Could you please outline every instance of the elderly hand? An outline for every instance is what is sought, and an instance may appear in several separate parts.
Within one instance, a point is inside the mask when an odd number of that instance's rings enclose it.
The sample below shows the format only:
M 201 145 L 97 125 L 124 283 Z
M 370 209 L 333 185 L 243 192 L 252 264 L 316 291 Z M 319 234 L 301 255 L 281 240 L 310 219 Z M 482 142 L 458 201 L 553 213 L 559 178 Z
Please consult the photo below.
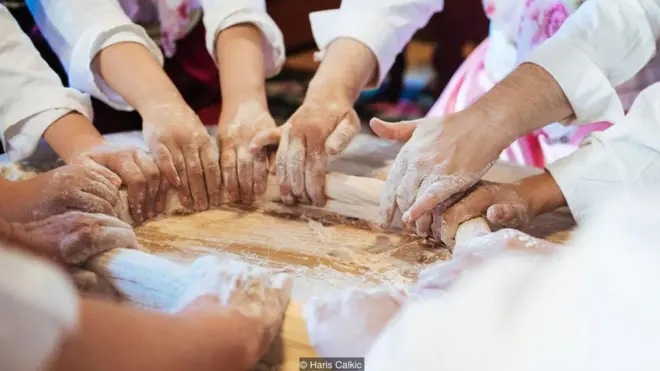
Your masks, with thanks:
M 73 210 L 117 216 L 117 211 L 122 207 L 118 188 L 121 183 L 121 179 L 111 171 L 101 166 L 96 166 L 91 169 L 77 165 L 66 165 L 23 181 L 7 182 L 3 187 L 3 198 L 0 208 L 4 219 L 16 222 L 30 222 Z
M 174 107 L 167 105 L 153 108 L 144 114 L 143 133 L 145 141 L 163 175 L 168 182 L 179 190 L 179 197 L 183 206 L 199 211 L 206 210 L 210 205 L 217 206 L 220 202 L 220 188 L 221 182 L 217 151 L 208 132 L 196 114 L 188 107 Z
M 464 111 L 444 118 L 432 117 L 410 122 L 391 124 L 375 119 L 371 120 L 371 126 L 378 135 L 387 139 L 407 141 L 396 158 L 387 180 L 385 190 L 382 195 L 380 220 L 384 228 L 389 227 L 397 210 L 403 214 L 402 220 L 409 228 L 415 222 L 418 231 L 429 231 L 432 220 L 431 211 L 437 207 L 444 208 L 451 198 L 461 194 L 476 183 L 490 168 L 507 144 L 506 136 L 497 135 L 498 129 L 490 126 L 487 118 L 471 112 Z
M 237 316 L 236 321 L 245 321 L 250 324 L 247 328 L 248 334 L 242 334 L 248 343 L 248 364 L 254 364 L 264 355 L 279 332 L 290 298 L 292 286 L 292 282 L 289 277 L 283 274 L 272 275 L 262 269 L 250 267 L 248 264 L 236 262 L 222 262 L 215 257 L 209 256 L 197 259 L 191 268 L 191 274 L 192 284 L 184 292 L 178 303 L 171 309 L 171 313 L 187 313 L 199 311 L 207 312 L 219 312 Z
M 270 130 L 259 135 L 252 144 L 253 148 L 258 149 L 265 145 L 277 143 L 279 139 L 279 146 L 276 156 L 276 167 L 277 177 L 283 202 L 287 204 L 298 202 L 322 206 L 326 203 L 325 190 L 325 173 L 328 157 L 340 154 L 360 131 L 360 121 L 350 102 L 344 99 L 334 99 L 325 97 L 312 98 L 308 96 L 305 101 L 283 127 L 278 130 Z
M 311 344 L 320 357 L 364 357 L 377 337 L 399 310 L 406 299 L 405 293 L 386 289 L 371 290 L 357 289 L 350 289 L 335 294 L 310 300 L 304 307 L 304 315 Z
M 445 291 L 466 272 L 476 268 L 488 259 L 492 259 L 503 254 L 514 252 L 532 254 L 550 254 L 563 246 L 533 237 L 517 230 L 509 229 L 500 230 L 474 239 L 465 244 L 456 247 L 451 260 L 436 263 L 421 272 L 416 283 L 409 292 L 411 296 L 417 296 L 429 294 L 436 295 Z
M 242 201 L 244 203 L 249 204 L 266 191 L 269 168 L 269 157 L 266 148 L 261 146 L 250 146 L 257 135 L 263 132 L 270 132 L 277 129 L 274 121 L 267 109 L 255 100 L 243 101 L 236 109 L 223 108 L 217 132 L 217 140 L 220 151 L 220 163 L 223 179 L 224 189 L 228 194 L 228 200 L 232 202 Z
M 63 264 L 78 265 L 85 263 L 88 259 L 102 252 L 116 248 L 130 248 L 139 249 L 137 238 L 131 226 L 113 217 L 101 214 L 93 214 L 76 211 L 72 211 L 49 217 L 43 220 L 22 224 L 14 222 L 11 235 L 12 239 L 45 255 Z
M 167 191 L 170 184 L 162 177 L 156 164 L 146 153 L 136 146 L 119 146 L 106 143 L 95 146 L 73 159 L 72 163 L 94 170 L 100 166 L 111 170 L 121 178 L 123 184 L 127 186 L 128 198 L 128 207 L 133 220 L 137 223 L 141 223 L 163 212 L 165 207 Z

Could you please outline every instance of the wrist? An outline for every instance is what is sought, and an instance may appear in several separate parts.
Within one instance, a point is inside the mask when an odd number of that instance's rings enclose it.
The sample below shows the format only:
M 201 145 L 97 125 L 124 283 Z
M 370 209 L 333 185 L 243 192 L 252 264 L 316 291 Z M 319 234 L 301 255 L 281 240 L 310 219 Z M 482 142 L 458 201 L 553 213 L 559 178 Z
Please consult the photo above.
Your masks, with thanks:
M 45 131 L 44 138 L 65 163 L 70 164 L 76 157 L 97 145 L 104 143 L 104 139 L 88 119 L 76 112 L 72 112 L 57 120 Z
M 264 109 L 268 108 L 265 88 L 265 84 L 261 83 L 262 84 L 253 84 L 249 86 L 243 86 L 225 90 L 227 91 L 222 96 L 222 112 L 227 113 L 231 112 L 235 113 L 239 106 L 247 102 L 256 103 Z
M 515 186 L 518 188 L 517 192 L 526 202 L 531 215 L 534 217 L 549 212 L 566 205 L 566 201 L 561 190 L 550 173 L 546 171 L 544 173 L 526 178 L 520 182 Z

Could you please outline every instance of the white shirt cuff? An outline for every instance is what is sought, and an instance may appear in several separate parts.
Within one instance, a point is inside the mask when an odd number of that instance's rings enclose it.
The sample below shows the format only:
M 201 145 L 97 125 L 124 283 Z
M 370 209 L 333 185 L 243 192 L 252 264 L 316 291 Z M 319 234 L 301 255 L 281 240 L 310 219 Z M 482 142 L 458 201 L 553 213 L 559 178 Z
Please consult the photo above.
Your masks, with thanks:
M 162 67 L 164 63 L 164 58 L 159 48 L 147 34 L 143 28 L 133 23 L 127 17 L 126 20 L 116 19 L 99 20 L 98 24 L 88 29 L 80 38 L 73 48 L 69 70 L 69 82 L 72 87 L 92 95 L 117 110 L 130 111 L 134 109 L 99 76 L 93 72 L 92 63 L 95 56 L 103 49 L 113 45 L 125 42 L 131 42 L 138 43 L 146 47 L 157 60 Z
M 6 118 L 3 135 L 3 145 L 13 162 L 22 160 L 33 154 L 45 132 L 51 124 L 63 116 L 73 111 L 78 112 L 93 122 L 93 112 L 89 97 L 72 89 L 57 87 L 56 88 L 35 90 L 30 96 L 30 109 L 9 113 Z M 17 103 L 15 107 L 23 106 Z
M 57 350 L 62 338 L 75 330 L 78 324 L 79 308 L 75 289 L 63 273 L 50 264 L 28 255 L 16 249 L 2 246 L 0 252 L 0 325 L 2 331 L 0 338 L 0 356 L 4 369 L 20 371 L 41 370 Z
M 527 61 L 539 65 L 549 72 L 561 87 L 569 101 L 579 122 L 617 121 L 624 116 L 622 104 L 615 89 L 596 63 L 583 50 L 587 47 L 580 44 L 580 40 L 561 37 L 552 37 L 539 46 L 536 50 L 532 52 Z
M 209 53 L 217 64 L 216 43 L 217 37 L 220 32 L 232 26 L 244 23 L 248 23 L 253 25 L 261 31 L 263 35 L 263 46 L 266 77 L 270 78 L 278 74 L 281 70 L 284 64 L 286 57 L 285 46 L 283 36 L 279 28 L 267 13 L 263 1 L 250 0 L 237 4 L 232 8 L 227 9 L 228 4 L 218 5 L 216 10 L 213 6 L 208 6 L 204 8 L 204 23 L 206 30 L 206 45 Z
M 342 37 L 354 39 L 366 45 L 376 56 L 378 63 L 378 75 L 368 84 L 369 89 L 380 85 L 386 77 L 397 56 L 402 51 L 398 48 L 397 29 L 384 21 L 385 16 L 355 9 L 347 10 L 337 9 L 315 12 L 310 14 L 312 32 L 318 48 L 323 51 L 335 40 Z

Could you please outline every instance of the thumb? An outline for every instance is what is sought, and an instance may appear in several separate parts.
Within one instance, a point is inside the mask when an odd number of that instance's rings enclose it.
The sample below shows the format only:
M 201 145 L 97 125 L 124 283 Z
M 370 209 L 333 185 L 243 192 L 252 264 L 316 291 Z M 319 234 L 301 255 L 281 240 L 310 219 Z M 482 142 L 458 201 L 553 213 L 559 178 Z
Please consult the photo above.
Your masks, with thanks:
M 522 205 L 506 203 L 504 204 L 496 204 L 492 205 L 487 209 L 486 216 L 489 222 L 501 226 L 508 228 L 523 227 L 529 224 L 530 219 L 528 213 Z
M 282 127 L 276 127 L 264 130 L 260 132 L 254 137 L 250 143 L 249 147 L 249 151 L 251 154 L 255 154 L 262 150 L 265 147 L 271 145 L 275 145 L 279 143 L 281 136 Z
M 420 120 L 407 121 L 403 121 L 395 123 L 391 123 L 383 121 L 377 118 L 373 118 L 370 122 L 370 126 L 378 136 L 384 139 L 393 140 L 404 142 L 410 139 L 414 132 Z

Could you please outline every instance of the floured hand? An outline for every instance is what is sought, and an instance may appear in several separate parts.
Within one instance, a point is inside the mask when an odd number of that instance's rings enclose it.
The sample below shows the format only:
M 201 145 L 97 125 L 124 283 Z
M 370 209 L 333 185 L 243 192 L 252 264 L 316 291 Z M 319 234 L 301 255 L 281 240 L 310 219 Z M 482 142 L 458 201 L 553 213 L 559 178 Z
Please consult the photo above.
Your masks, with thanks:
M 162 177 L 156 164 L 146 153 L 136 146 L 117 146 L 106 142 L 106 144 L 96 146 L 77 156 L 72 163 L 94 170 L 103 167 L 112 171 L 120 177 L 128 192 L 128 207 L 133 220 L 137 223 L 141 223 L 163 212 L 165 207 L 167 191 L 170 184 Z
M 85 263 L 89 258 L 105 251 L 117 248 L 125 248 L 136 249 L 140 247 L 136 236 L 131 226 L 113 217 L 101 214 L 93 214 L 75 211 L 49 217 L 43 220 L 22 224 L 13 224 L 12 238 L 21 243 L 61 263 L 71 265 L 77 265 Z
M 312 299 L 304 306 L 304 316 L 306 321 L 310 342 L 320 357 L 364 357 L 377 337 L 399 310 L 406 298 L 405 293 L 386 289 L 374 290 L 349 289 L 326 297 Z
M 533 237 L 517 230 L 509 229 L 502 229 L 496 232 L 476 238 L 465 244 L 456 247 L 451 260 L 436 263 L 421 272 L 416 283 L 411 290 L 411 296 L 416 296 L 429 294 L 436 295 L 445 291 L 466 272 L 476 268 L 485 261 L 507 253 L 514 252 L 532 254 L 550 254 L 559 249 L 563 246 Z
M 121 183 L 121 179 L 111 171 L 99 165 L 92 170 L 78 165 L 67 165 L 22 181 L 3 183 L 1 210 L 4 219 L 14 222 L 29 222 L 42 219 L 72 210 L 116 216 L 121 207 L 118 187 Z
M 464 111 L 447 117 L 432 117 L 409 122 L 391 124 L 375 119 L 370 122 L 371 126 L 380 137 L 394 140 L 407 141 L 396 158 L 387 180 L 385 190 L 382 195 L 380 220 L 384 228 L 388 228 L 398 209 L 403 215 L 402 219 L 411 231 L 414 222 L 418 231 L 429 231 L 432 220 L 431 211 L 438 206 L 442 208 L 477 182 L 490 168 L 506 145 L 497 135 L 498 128 L 490 127 L 486 119 L 478 115 Z
M 184 207 L 192 208 L 198 211 L 206 210 L 210 205 L 217 206 L 220 202 L 220 187 L 221 183 L 220 170 L 218 162 L 218 153 L 208 132 L 193 110 L 188 107 L 164 105 L 157 107 L 152 107 L 148 114 L 144 114 L 143 133 L 144 138 L 162 174 L 170 184 L 178 189 L 181 203 Z
M 251 147 L 252 142 L 259 133 L 272 131 L 277 128 L 274 121 L 267 109 L 254 99 L 242 102 L 235 110 L 224 106 L 217 132 L 217 140 L 220 151 L 220 163 L 224 187 L 223 190 L 228 193 L 228 199 L 232 202 L 242 201 L 244 203 L 249 204 L 266 191 L 269 168 L 269 156 L 266 148 L 259 146 Z
M 221 313 L 231 316 L 236 316 L 236 321 L 247 321 L 249 325 L 250 336 L 244 336 L 251 342 L 248 346 L 248 364 L 255 364 L 265 353 L 279 332 L 290 298 L 292 286 L 292 282 L 289 277 L 283 274 L 272 275 L 260 268 L 254 268 L 245 263 L 237 262 L 222 262 L 215 257 L 209 256 L 197 259 L 191 268 L 190 275 L 193 283 L 186 290 L 176 305 L 171 309 L 171 313 L 188 313 L 198 311 Z
M 325 174 L 328 157 L 340 154 L 360 131 L 360 122 L 358 117 L 349 101 L 342 99 L 313 99 L 308 96 L 303 104 L 280 130 L 273 130 L 265 132 L 256 139 L 253 146 L 259 148 L 265 145 L 274 144 L 279 140 L 279 145 L 276 156 L 276 170 L 282 201 L 287 204 L 292 204 L 296 202 L 309 203 L 322 207 L 326 202 L 325 191 Z

